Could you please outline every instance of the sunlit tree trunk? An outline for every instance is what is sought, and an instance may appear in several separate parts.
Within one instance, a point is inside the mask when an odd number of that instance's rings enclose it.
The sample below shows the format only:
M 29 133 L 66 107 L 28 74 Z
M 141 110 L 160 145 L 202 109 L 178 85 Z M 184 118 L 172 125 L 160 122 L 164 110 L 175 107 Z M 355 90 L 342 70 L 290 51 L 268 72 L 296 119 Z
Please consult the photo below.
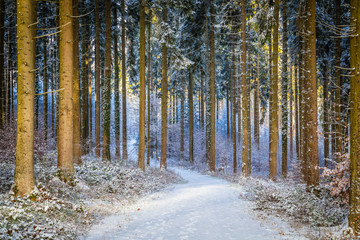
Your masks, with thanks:
M 147 165 L 150 165 L 150 158 L 152 150 L 152 138 L 151 134 L 152 126 L 152 117 L 151 119 L 152 114 L 151 110 L 152 106 L 151 95 L 152 97 L 152 59 L 151 38 L 151 30 L 152 12 L 150 8 L 149 13 L 149 18 L 147 26 L 148 28 L 148 33 L 147 37 L 148 37 L 147 41 L 148 45 L 147 53 L 148 57 L 148 62 L 147 85 L 147 89 L 148 93 L 147 98 Z
M 74 162 L 77 164 L 81 164 L 81 154 L 82 156 L 81 147 L 81 126 L 80 91 L 80 85 L 79 62 L 79 18 L 73 18 L 73 36 L 74 40 L 73 49 L 73 103 L 73 146 Z M 79 16 L 78 5 L 78 0 L 73 0 L 73 16 Z
M 304 83 L 304 102 L 306 117 L 305 115 L 306 141 L 304 151 L 308 168 L 308 179 L 307 184 L 310 186 L 319 184 L 319 172 L 318 165 L 319 167 L 318 150 L 318 129 L 317 106 L 317 98 L 316 75 L 316 19 L 316 5 L 315 1 L 307 0 L 306 5 L 307 18 L 305 22 L 305 28 L 307 29 L 307 33 L 305 36 L 306 53 L 304 58 L 305 62 L 306 76 Z
M 116 152 L 115 150 L 116 157 L 120 158 L 120 95 L 119 90 L 120 86 L 119 81 L 119 61 L 118 42 L 118 38 L 117 29 L 114 33 L 114 55 L 115 81 L 114 91 L 115 105 L 115 144 Z M 117 8 L 114 4 L 113 11 L 114 25 L 116 29 L 117 27 Z
M 190 69 L 189 76 L 189 87 L 188 91 L 189 107 L 189 162 L 192 163 L 194 162 L 194 113 L 193 108 L 194 110 L 193 97 L 193 79 L 191 70 Z
M 247 72 L 246 66 L 247 62 L 246 61 L 246 0 L 242 0 L 241 3 L 241 71 L 242 93 L 242 150 L 242 175 L 249 176 L 251 167 L 250 165 L 249 150 L 249 130 L 250 132 L 249 119 L 250 117 L 249 112 L 248 91 L 250 91 L 250 87 L 248 90 L 248 85 L 246 77 L 246 70 Z
M 278 133 L 278 39 L 279 17 L 279 0 L 275 0 L 274 13 L 274 18 L 273 41 L 273 52 L 272 75 L 270 87 L 270 125 L 269 148 L 269 160 L 270 172 L 269 176 L 272 180 L 276 180 L 277 170 L 277 155 Z
M 14 191 L 17 196 L 22 196 L 30 194 L 35 187 L 34 164 L 34 114 L 35 68 L 35 58 L 36 54 L 35 49 L 36 44 L 35 39 L 36 32 L 35 28 L 36 14 L 35 4 L 30 0 L 17 0 L 17 11 L 22 13 L 17 15 L 17 23 L 16 27 L 17 37 L 17 43 L 18 79 L 18 99 L 17 110 L 18 114 L 17 123 L 17 131 L 16 154 L 15 171 L 14 178 L 15 186 Z
M 359 153 L 360 149 L 360 133 L 359 129 L 360 123 L 360 115 L 359 111 L 360 97 L 360 78 L 359 74 L 360 70 L 360 54 L 359 50 L 360 38 L 359 36 L 360 32 L 360 2 L 355 0 L 350 1 L 351 17 L 350 24 L 355 33 L 350 38 L 350 65 L 353 70 L 352 73 L 350 91 L 350 99 L 351 109 L 350 116 L 351 120 L 350 137 L 350 180 L 349 203 L 350 212 L 348 217 L 349 225 L 358 236 L 360 233 L 360 221 L 359 217 L 360 211 L 360 155 Z
M 285 179 L 287 176 L 287 166 L 288 144 L 288 88 L 288 58 L 287 53 L 288 55 L 287 39 L 288 41 L 287 34 L 287 1 L 283 0 L 282 2 L 283 32 L 282 30 L 283 35 L 282 42 L 282 80 L 282 105 L 281 103 L 282 108 L 281 113 L 282 111 L 282 132 L 281 130 L 282 136 L 282 175 Z
M 125 25 L 125 0 L 122 0 L 121 4 L 122 18 L 122 33 L 121 37 L 122 45 L 122 152 L 122 158 L 125 160 L 129 159 L 128 158 L 127 145 L 127 104 L 126 81 L 126 55 L 125 48 L 126 44 L 125 39 L 126 32 Z
M 100 61 L 100 38 L 99 33 L 100 29 L 99 8 L 99 0 L 96 0 L 95 21 L 95 155 L 100 158 L 100 152 L 101 148 L 100 143 L 100 102 L 101 98 L 100 93 L 100 70 L 101 66 Z
M 145 41 L 145 10 L 146 0 L 140 0 L 140 95 L 139 118 L 139 142 L 138 163 L 138 167 L 144 171 L 145 169 L 145 162 L 144 158 L 145 150 L 145 117 L 146 93 L 146 89 L 145 84 L 146 86 L 145 73 L 146 62 L 145 55 L 145 47 L 146 42 Z
M 167 60 L 167 47 L 165 43 L 163 43 L 162 46 L 162 72 L 161 91 L 162 95 L 161 104 L 161 157 L 160 168 L 162 169 L 166 169 L 167 167 L 167 109 L 168 93 Z M 167 21 L 167 7 L 166 3 L 163 3 L 162 18 L 163 22 L 166 23 Z
M 72 10 L 72 0 L 61 0 L 59 7 L 59 15 L 60 19 L 59 23 L 62 28 L 60 33 L 59 52 L 59 79 L 60 89 L 64 89 L 59 92 L 59 122 L 58 145 L 58 168 L 63 176 L 65 181 L 69 181 L 72 174 L 74 174 L 73 153 L 73 104 L 72 100 L 73 94 L 73 39 Z
M 110 147 L 110 127 L 111 121 L 110 123 L 111 113 L 111 0 L 105 0 L 105 76 L 104 80 L 105 82 L 104 84 L 103 99 L 103 150 L 102 159 L 109 161 L 111 160 Z

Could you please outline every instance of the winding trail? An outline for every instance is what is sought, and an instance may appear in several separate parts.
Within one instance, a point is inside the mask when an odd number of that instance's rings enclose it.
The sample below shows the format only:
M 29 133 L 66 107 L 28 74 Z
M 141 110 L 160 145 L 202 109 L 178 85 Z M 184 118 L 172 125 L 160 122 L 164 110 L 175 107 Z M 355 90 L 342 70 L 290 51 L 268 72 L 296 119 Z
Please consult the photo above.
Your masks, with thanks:
M 134 204 L 129 206 L 117 215 L 108 217 L 91 229 L 86 239 L 114 239 L 149 240 L 153 239 L 176 240 L 193 240 L 252 239 L 256 240 L 271 239 L 302 239 L 294 232 L 290 231 L 289 227 L 284 223 L 264 221 L 257 219 L 252 211 L 253 203 L 248 201 L 243 200 L 238 197 L 241 191 L 241 187 L 234 186 L 223 180 L 214 177 L 201 175 L 192 171 L 180 169 L 172 169 L 185 179 L 188 182 L 175 185 L 173 188 L 147 196 Z

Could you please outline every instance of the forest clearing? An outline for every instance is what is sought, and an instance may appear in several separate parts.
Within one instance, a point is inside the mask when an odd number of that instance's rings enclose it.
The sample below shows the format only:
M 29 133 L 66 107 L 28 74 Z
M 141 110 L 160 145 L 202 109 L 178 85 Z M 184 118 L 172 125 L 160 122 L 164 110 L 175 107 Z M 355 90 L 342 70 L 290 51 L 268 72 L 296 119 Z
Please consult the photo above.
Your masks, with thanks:
M 0 0 L 0 239 L 359 239 L 360 232 L 360 0 L 230 0 L 62 0 L 56 1 Z

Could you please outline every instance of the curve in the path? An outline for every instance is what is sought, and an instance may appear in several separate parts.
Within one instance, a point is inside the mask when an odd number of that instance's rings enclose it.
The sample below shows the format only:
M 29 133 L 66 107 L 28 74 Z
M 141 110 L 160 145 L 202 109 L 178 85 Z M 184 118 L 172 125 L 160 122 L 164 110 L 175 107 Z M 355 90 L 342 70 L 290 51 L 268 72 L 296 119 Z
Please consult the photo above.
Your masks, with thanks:
M 240 189 L 235 187 L 224 181 L 214 177 L 202 175 L 191 171 L 179 169 L 174 169 L 188 182 L 181 184 L 177 184 L 173 189 L 153 194 L 128 207 L 120 214 L 105 218 L 101 223 L 93 227 L 88 235 L 87 239 L 102 239 L 147 240 L 156 239 L 173 240 L 195 240 L 252 239 L 256 240 L 271 239 L 299 239 L 292 234 L 288 234 L 280 233 L 276 226 L 267 222 L 260 222 L 251 212 L 252 203 L 238 198 Z

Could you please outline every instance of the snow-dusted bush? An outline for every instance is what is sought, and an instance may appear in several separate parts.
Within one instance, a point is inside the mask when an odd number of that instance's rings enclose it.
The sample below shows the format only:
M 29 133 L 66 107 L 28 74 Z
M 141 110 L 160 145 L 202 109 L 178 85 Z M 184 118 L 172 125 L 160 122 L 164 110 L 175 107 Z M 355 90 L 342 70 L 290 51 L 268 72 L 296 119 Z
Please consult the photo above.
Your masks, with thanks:
M 252 200 L 255 200 L 257 210 L 262 210 L 277 215 L 284 215 L 290 218 L 291 220 L 316 227 L 327 227 L 339 225 L 343 223 L 347 215 L 347 210 L 331 203 L 333 199 L 326 189 L 320 189 L 318 196 L 313 193 L 308 191 L 306 185 L 288 181 L 275 182 L 258 179 L 251 179 L 247 180 L 240 178 L 239 183 L 246 186 L 250 196 L 254 196 Z
M 56 151 L 47 154 L 42 161 L 36 160 L 35 169 L 37 187 L 30 196 L 23 198 L 14 197 L 13 193 L 2 191 L 0 195 L 0 239 L 76 239 L 81 235 L 85 233 L 89 226 L 97 217 L 113 213 L 115 211 L 100 212 L 94 206 L 100 201 L 109 201 L 113 202 L 134 200 L 149 193 L 157 191 L 165 187 L 170 183 L 177 182 L 180 178 L 171 172 L 148 168 L 145 172 L 138 170 L 136 165 L 125 164 L 119 161 L 113 163 L 105 162 L 90 156 L 85 157 L 83 165 L 74 167 L 76 171 L 73 184 L 69 185 L 61 181 L 57 176 L 56 159 Z M 1 185 L 9 189 L 13 181 L 14 163 L 1 163 Z M 121 206 L 120 202 L 111 205 Z

